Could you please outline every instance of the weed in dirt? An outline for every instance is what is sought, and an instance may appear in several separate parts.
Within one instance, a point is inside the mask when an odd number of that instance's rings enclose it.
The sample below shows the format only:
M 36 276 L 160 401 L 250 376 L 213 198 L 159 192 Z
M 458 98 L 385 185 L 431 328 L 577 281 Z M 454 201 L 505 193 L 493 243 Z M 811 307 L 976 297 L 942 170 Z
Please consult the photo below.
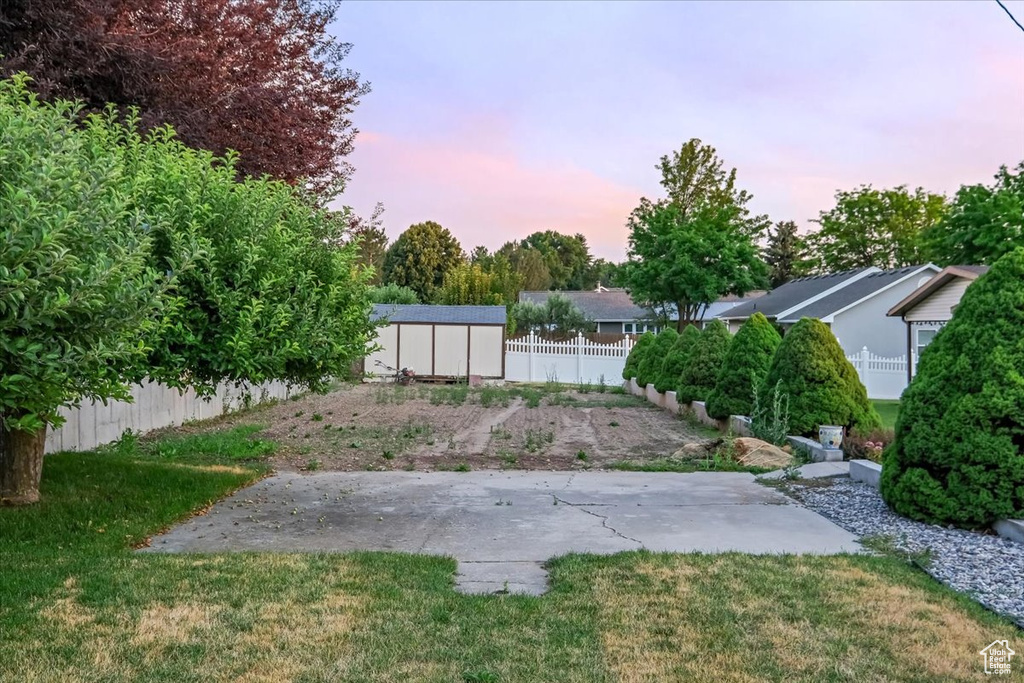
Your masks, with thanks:
M 510 440 L 514 437 L 511 431 L 501 426 L 496 427 L 492 425 L 490 429 L 491 438 L 499 440 Z
M 604 374 L 601 374 L 596 389 L 597 393 L 606 393 L 608 388 Z
M 450 450 L 455 450 L 458 446 L 457 442 L 454 438 L 454 436 L 450 436 L 448 440 L 447 447 Z
M 502 407 L 508 407 L 512 397 L 512 392 L 506 388 L 493 386 L 483 386 L 479 392 L 479 398 L 481 406 L 485 407 L 489 407 L 496 404 Z
M 348 447 L 352 449 L 359 449 L 363 447 L 362 443 L 358 441 L 352 441 L 354 442 L 350 442 Z
M 554 442 L 554 432 L 549 430 L 535 430 L 531 429 L 526 432 L 523 443 L 523 448 L 530 453 L 534 453 L 539 451 L 546 446 Z
M 586 452 L 582 450 L 579 450 L 576 455 L 576 459 L 585 462 L 588 460 L 588 456 Z
M 382 453 L 382 457 L 386 460 L 392 460 L 395 456 L 394 452 L 389 450 L 384 450 Z
M 547 396 L 547 404 L 551 406 L 576 406 L 580 404 L 580 400 L 568 393 L 557 393 Z
M 466 401 L 469 394 L 469 389 L 468 385 L 462 384 L 455 385 L 435 387 L 431 389 L 430 396 L 430 403 L 433 405 L 443 405 L 462 406 Z
M 324 418 L 322 414 L 318 413 L 314 413 L 311 417 L 312 422 L 319 422 L 323 421 Z
M 298 418 L 304 415 L 304 411 L 300 411 L 302 410 L 298 411 L 294 414 L 295 419 L 296 418 Z
M 466 463 L 461 463 L 455 467 L 453 471 L 460 472 L 467 472 L 471 471 L 471 467 Z
M 303 469 L 307 471 L 317 471 L 321 469 L 321 464 L 320 460 L 316 459 L 312 459 L 308 461 Z
M 516 455 L 508 451 L 499 451 L 498 455 L 503 465 L 510 467 L 514 467 L 518 463 L 518 459 Z
M 609 426 L 612 427 L 616 427 L 620 426 L 620 423 L 617 421 L 612 420 L 614 421 L 609 422 Z
M 583 394 L 587 394 L 593 392 L 593 385 L 589 381 L 583 382 L 582 381 L 578 383 L 577 388 L 578 393 Z

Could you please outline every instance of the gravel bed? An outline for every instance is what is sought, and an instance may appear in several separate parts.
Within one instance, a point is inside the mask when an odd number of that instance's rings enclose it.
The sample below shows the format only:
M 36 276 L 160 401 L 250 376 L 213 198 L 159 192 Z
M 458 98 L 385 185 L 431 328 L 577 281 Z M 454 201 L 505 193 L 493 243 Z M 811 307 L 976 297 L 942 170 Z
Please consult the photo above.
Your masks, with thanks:
M 829 486 L 803 486 L 794 481 L 788 489 L 801 503 L 858 536 L 888 536 L 896 548 L 907 553 L 929 552 L 929 558 L 924 569 L 938 580 L 956 590 L 967 594 L 990 610 L 1006 616 L 1024 628 L 1024 545 L 997 536 L 927 524 L 910 520 L 893 513 L 883 501 L 878 491 L 868 485 L 846 479 L 837 479 Z

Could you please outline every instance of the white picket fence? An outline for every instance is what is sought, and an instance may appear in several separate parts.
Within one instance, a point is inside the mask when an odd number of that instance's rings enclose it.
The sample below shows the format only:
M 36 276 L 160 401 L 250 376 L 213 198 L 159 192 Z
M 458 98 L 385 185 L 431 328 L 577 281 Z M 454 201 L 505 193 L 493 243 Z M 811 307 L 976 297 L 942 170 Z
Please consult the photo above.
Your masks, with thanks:
M 635 341 L 628 337 L 619 342 L 606 344 L 589 341 L 582 335 L 566 341 L 551 341 L 532 335 L 506 340 L 505 369 L 505 379 L 509 381 L 533 382 L 550 381 L 565 383 L 620 384 L 626 359 Z
M 876 355 L 870 352 L 868 348 L 864 347 L 859 354 L 846 357 L 856 369 L 867 390 L 868 397 L 874 399 L 899 399 L 903 391 L 908 386 L 907 371 L 907 361 L 905 356 L 894 357 L 890 358 Z
M 85 451 L 116 440 L 127 430 L 139 433 L 201 419 L 216 417 L 243 407 L 248 403 L 256 404 L 271 399 L 284 399 L 290 395 L 290 388 L 283 382 L 270 382 L 263 385 L 244 385 L 221 384 L 214 396 L 207 398 L 198 397 L 192 389 L 181 392 L 153 381 L 131 387 L 133 401 L 86 402 L 80 408 L 59 410 L 66 421 L 58 430 L 48 430 L 45 449 L 47 453 L 65 450 Z

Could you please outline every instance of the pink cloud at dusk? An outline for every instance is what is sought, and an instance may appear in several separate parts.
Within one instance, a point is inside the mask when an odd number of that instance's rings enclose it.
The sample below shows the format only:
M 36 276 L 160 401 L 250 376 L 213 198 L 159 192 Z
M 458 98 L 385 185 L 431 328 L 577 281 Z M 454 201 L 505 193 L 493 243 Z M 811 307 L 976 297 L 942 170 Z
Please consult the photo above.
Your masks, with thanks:
M 627 232 L 624 223 L 643 193 L 640 189 L 620 185 L 567 162 L 539 165 L 525 163 L 517 157 L 499 125 L 487 129 L 477 123 L 455 137 L 420 140 L 368 131 L 360 133 L 352 160 L 358 170 L 346 194 L 366 195 L 364 188 L 371 188 L 385 205 L 384 223 L 391 240 L 412 224 L 434 219 L 452 232 L 467 251 L 481 244 L 492 250 L 513 239 L 519 239 L 538 230 L 554 229 L 564 233 L 583 233 L 596 256 L 619 260 L 624 257 Z

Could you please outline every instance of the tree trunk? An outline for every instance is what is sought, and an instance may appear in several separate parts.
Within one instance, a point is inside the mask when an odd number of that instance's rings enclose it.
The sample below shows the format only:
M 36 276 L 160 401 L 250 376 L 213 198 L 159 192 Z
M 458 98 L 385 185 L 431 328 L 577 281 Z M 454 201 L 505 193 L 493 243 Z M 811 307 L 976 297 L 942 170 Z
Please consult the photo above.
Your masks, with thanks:
M 46 433 L 45 427 L 33 432 L 9 430 L 0 421 L 0 504 L 11 505 L 25 505 L 38 502 Z

